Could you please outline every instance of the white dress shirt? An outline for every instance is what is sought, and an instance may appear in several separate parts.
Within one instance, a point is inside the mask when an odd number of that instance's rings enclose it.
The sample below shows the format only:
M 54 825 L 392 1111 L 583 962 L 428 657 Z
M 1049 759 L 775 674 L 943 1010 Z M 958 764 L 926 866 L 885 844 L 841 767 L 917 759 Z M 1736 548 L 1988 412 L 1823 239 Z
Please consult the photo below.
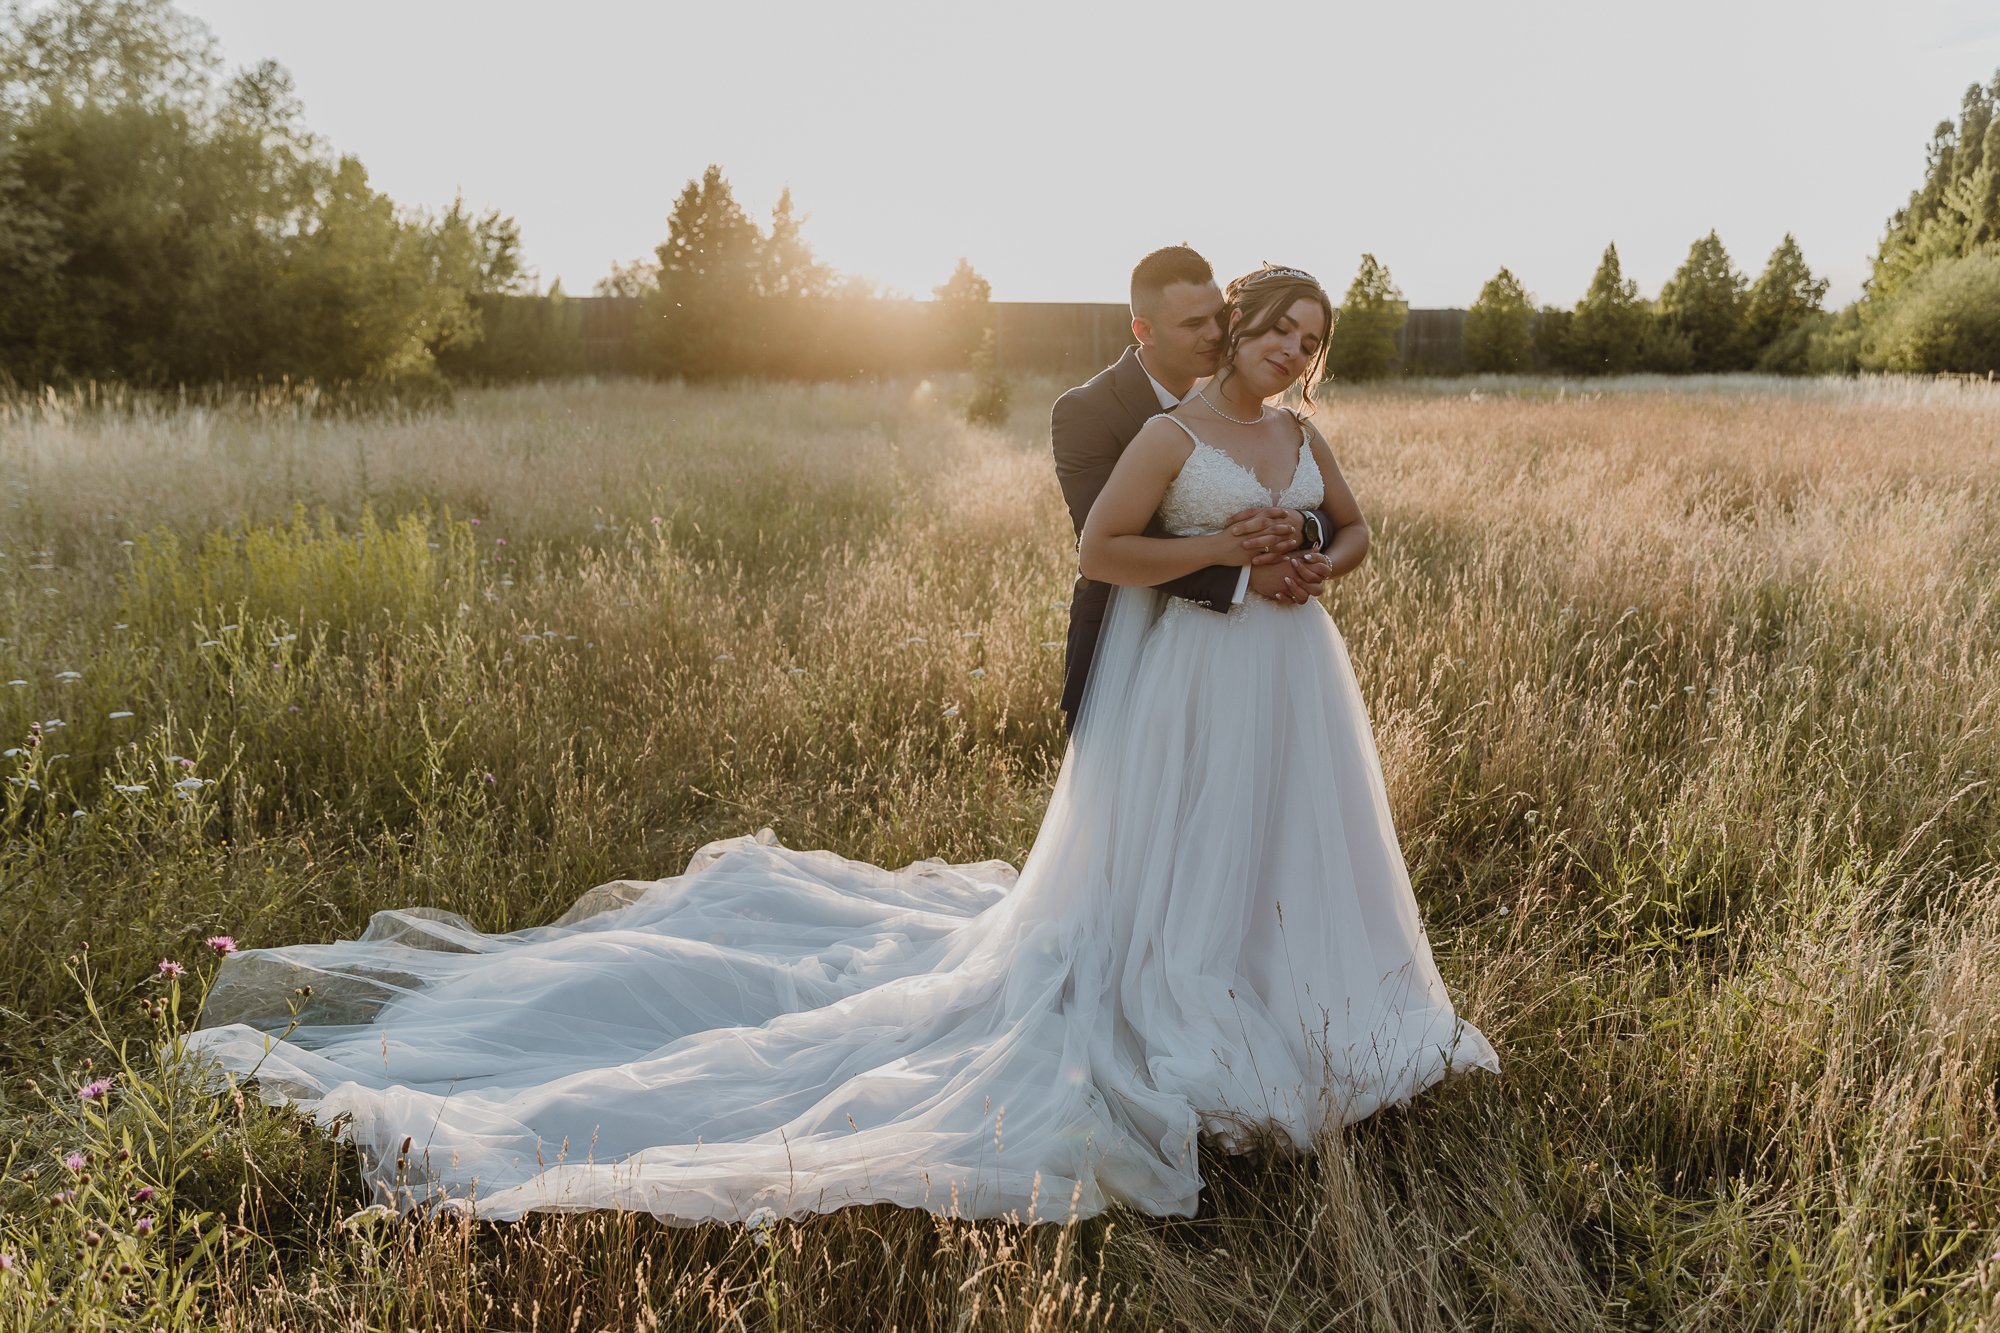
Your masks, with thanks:
M 1198 391 L 1198 386 L 1192 387 L 1186 395 L 1176 398 L 1146 369 L 1142 351 L 1137 358 L 1156 394 L 1163 411 L 1170 411 L 1194 397 Z M 1241 604 L 1244 599 L 1250 575 L 1250 566 L 1246 565 L 1241 568 L 1231 605 Z

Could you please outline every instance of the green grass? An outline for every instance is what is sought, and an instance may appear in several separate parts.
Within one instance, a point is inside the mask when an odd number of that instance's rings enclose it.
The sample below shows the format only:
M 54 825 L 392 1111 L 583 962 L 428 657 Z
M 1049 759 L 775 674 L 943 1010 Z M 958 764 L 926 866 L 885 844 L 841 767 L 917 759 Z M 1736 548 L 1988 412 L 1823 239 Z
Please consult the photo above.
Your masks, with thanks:
M 1056 700 L 1072 546 L 1045 441 L 1051 383 L 1018 383 L 1002 426 L 964 425 L 965 383 L 712 388 L 589 382 L 467 393 L 450 415 L 326 422 L 282 408 L 26 402 L 0 406 L 0 683 L 0 875 L 0 1160 L 0 1327 L 1517 1328 L 1977 1328 L 2000 1318 L 2000 802 L 2000 393 L 1917 381 L 1803 384 L 1737 379 L 1664 388 L 1641 379 L 1527 394 L 1495 380 L 1332 395 L 1319 416 L 1377 534 L 1370 560 L 1330 595 L 1367 697 L 1407 858 L 1446 982 L 1503 1053 L 1503 1077 L 1454 1080 L 1325 1140 L 1311 1158 L 1209 1156 L 1202 1216 L 1179 1221 L 1126 1214 L 1038 1230 L 873 1207 L 780 1226 L 769 1249 L 732 1230 L 597 1213 L 497 1226 L 366 1217 L 347 1152 L 283 1112 L 209 1096 L 150 1040 L 189 1020 L 216 932 L 256 945 L 351 936 L 385 906 L 437 905 L 496 931 L 549 920 L 595 883 L 674 874 L 701 843 L 771 825 L 785 841 L 882 862 L 1024 856 L 1061 753 Z M 116 1069 L 108 1100 L 81 1102 L 76 1087 Z

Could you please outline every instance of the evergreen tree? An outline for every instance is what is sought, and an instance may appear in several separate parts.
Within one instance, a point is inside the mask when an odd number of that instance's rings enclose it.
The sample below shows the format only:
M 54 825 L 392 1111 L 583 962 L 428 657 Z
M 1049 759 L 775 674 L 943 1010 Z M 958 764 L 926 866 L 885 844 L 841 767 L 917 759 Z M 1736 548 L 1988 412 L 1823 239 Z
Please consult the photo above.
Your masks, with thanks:
M 1327 375 L 1357 382 L 1393 375 L 1399 364 L 1398 338 L 1409 313 L 1407 303 L 1386 269 L 1372 254 L 1364 254 L 1358 271 L 1341 304 L 1328 349 Z
M 1988 333 L 1993 323 L 1991 269 L 1984 261 L 2000 256 L 2000 73 L 1987 85 L 1967 88 L 1957 122 L 1939 122 L 1927 151 L 1923 182 L 1891 218 L 1851 327 L 1845 316 L 1809 342 L 1808 359 L 1820 364 L 1841 364 L 1850 359 L 1858 368 L 1906 371 L 1978 371 L 1990 364 Z
M 1532 367 L 1534 303 L 1517 278 L 1505 267 L 1485 283 L 1466 317 L 1464 335 L 1466 362 L 1472 371 L 1491 373 L 1519 373 Z
M 1667 330 L 1687 338 L 1691 370 L 1702 373 L 1725 372 L 1747 368 L 1745 329 L 1746 279 L 1734 266 L 1715 230 L 1692 244 L 1686 261 L 1661 290 L 1657 311 Z
M 2000 244 L 2000 72 L 1988 86 L 1972 85 L 1964 92 L 1958 122 L 1940 121 L 1927 148 L 1924 178 L 1905 206 L 1892 215 L 1873 264 L 1862 315 L 1869 322 L 1911 277 L 1939 260 L 1963 257 Z
M 1625 279 L 1614 243 L 1606 247 L 1589 289 L 1575 309 L 1568 334 L 1572 366 L 1584 374 L 1617 374 L 1633 370 L 1640 364 L 1643 344 L 1651 317 L 1648 307 L 1639 297 L 1636 282 Z
M 961 365 L 973 362 L 984 342 L 994 336 L 990 283 L 975 271 L 967 258 L 960 257 L 950 279 L 933 289 L 934 305 L 931 312 L 938 323 L 937 335 L 950 350 L 952 363 Z
M 696 379 L 754 370 L 756 323 L 753 301 L 759 293 L 764 260 L 761 231 L 736 200 L 718 165 L 710 164 L 699 181 L 689 181 L 678 196 L 669 219 L 667 239 L 657 247 L 658 285 L 651 298 L 651 349 L 659 370 Z
M 1807 367 L 1807 349 L 1810 333 L 1822 311 L 1822 302 L 1829 285 L 1828 280 L 1814 277 L 1791 233 L 1787 233 L 1772 253 L 1764 270 L 1748 293 L 1744 327 L 1749 351 L 1758 370 L 1773 373 L 1803 373 Z
M 831 271 L 817 261 L 801 234 L 804 219 L 796 213 L 790 191 L 785 188 L 773 210 L 769 234 L 762 240 L 758 282 L 759 296 L 772 299 L 819 299 L 830 295 L 833 283 Z

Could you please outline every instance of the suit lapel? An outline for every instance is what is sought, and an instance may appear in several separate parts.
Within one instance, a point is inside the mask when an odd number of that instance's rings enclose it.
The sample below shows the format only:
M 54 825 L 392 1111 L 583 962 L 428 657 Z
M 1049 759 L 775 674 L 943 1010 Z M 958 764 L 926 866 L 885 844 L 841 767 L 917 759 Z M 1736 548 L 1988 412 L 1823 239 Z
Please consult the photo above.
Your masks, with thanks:
M 1162 410 L 1150 379 L 1138 358 L 1138 349 L 1135 345 L 1130 347 L 1114 366 L 1111 378 L 1113 392 L 1132 419 L 1134 434 L 1148 420 Z

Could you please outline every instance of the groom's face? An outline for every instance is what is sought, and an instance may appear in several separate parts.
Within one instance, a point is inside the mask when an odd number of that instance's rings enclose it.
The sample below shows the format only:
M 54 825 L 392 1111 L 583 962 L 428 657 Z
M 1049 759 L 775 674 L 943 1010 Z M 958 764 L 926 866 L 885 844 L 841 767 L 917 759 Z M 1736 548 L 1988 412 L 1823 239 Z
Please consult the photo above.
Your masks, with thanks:
M 1179 377 L 1200 378 L 1214 373 L 1219 363 L 1223 339 L 1220 317 L 1224 304 L 1222 294 L 1214 282 L 1199 284 L 1182 282 L 1169 284 L 1159 295 L 1156 312 L 1135 319 L 1135 329 L 1157 370 Z

